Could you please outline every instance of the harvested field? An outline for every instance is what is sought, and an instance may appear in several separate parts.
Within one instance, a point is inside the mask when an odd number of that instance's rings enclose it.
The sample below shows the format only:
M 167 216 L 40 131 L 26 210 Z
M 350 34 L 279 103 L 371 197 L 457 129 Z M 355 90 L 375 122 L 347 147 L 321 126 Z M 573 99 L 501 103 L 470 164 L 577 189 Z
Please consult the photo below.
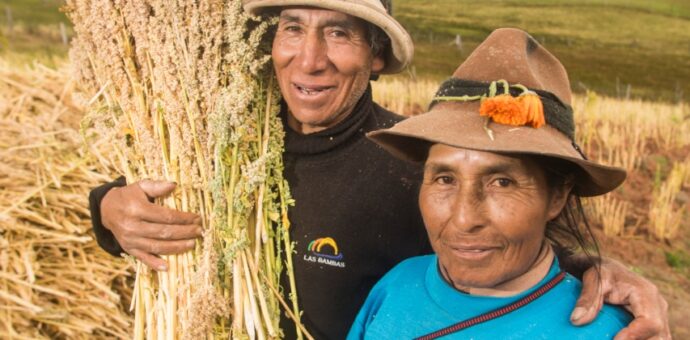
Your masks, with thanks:
M 107 155 L 109 146 L 104 139 L 87 152 L 78 129 L 86 98 L 79 98 L 65 70 L 55 70 L 39 65 L 17 67 L 0 61 L 0 190 L 0 338 L 91 338 L 95 336 L 126 338 L 131 332 L 131 317 L 127 311 L 131 291 L 130 266 L 126 261 L 112 257 L 100 249 L 91 234 L 87 198 L 89 189 L 110 178 L 111 165 L 106 161 L 97 162 L 93 153 Z

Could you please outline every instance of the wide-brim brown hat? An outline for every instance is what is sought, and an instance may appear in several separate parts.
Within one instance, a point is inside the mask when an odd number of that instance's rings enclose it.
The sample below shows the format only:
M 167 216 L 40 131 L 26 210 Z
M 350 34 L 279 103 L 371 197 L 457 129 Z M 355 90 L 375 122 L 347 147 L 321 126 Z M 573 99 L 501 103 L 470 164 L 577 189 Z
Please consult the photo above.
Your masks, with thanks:
M 368 133 L 369 138 L 399 158 L 419 162 L 425 161 L 430 146 L 439 143 L 455 147 L 506 154 L 524 154 L 551 157 L 568 161 L 583 171 L 576 171 L 574 192 L 581 196 L 593 196 L 603 194 L 617 188 L 624 180 L 627 174 L 623 169 L 599 164 L 586 159 L 574 140 L 574 126 L 569 81 L 565 69 L 557 59 L 525 32 L 517 29 L 497 29 L 481 44 L 440 88 L 428 112 L 405 120 L 388 129 Z M 538 119 L 527 119 L 511 105 L 518 105 L 522 95 L 531 95 L 539 100 L 543 108 L 542 122 L 538 124 Z
M 412 39 L 402 25 L 393 18 L 386 10 L 380 0 L 243 0 L 244 9 L 248 12 L 254 15 L 258 15 L 264 10 L 271 8 L 291 6 L 306 6 L 327 9 L 341 12 L 364 20 L 375 25 L 380 28 L 386 33 L 390 40 L 390 44 L 384 49 L 385 65 L 380 74 L 392 74 L 400 72 L 412 62 L 414 51 L 414 45 Z

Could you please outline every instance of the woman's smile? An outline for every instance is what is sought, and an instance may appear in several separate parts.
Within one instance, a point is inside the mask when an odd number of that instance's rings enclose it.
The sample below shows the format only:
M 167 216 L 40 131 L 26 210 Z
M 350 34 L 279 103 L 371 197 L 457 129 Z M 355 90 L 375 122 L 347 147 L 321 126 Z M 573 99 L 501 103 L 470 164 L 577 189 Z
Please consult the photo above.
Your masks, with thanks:
M 443 242 L 443 246 L 450 248 L 451 252 L 454 256 L 460 260 L 469 261 L 480 261 L 484 260 L 498 252 L 500 249 L 500 247 L 491 245 L 481 244 L 461 243 L 463 244 L 455 243 L 457 244 Z
M 455 286 L 475 288 L 487 288 L 510 280 L 527 271 L 534 263 L 543 245 L 546 223 L 557 216 L 562 207 L 559 200 L 554 200 L 548 188 L 544 171 L 529 157 L 517 157 L 453 147 L 441 144 L 436 144 L 430 148 L 425 167 L 424 180 L 420 193 L 420 206 L 431 244 L 438 256 L 439 264 L 450 282 Z

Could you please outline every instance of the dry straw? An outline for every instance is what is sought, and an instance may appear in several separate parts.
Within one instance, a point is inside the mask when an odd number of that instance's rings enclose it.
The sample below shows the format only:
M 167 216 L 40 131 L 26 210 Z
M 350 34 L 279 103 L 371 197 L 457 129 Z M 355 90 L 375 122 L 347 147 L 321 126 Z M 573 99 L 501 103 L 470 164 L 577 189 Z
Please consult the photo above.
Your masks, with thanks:
M 388 78 L 383 80 L 372 82 L 372 88 L 376 98 L 376 102 L 390 110 L 401 114 L 414 115 L 426 111 L 428 105 L 434 96 L 438 87 L 438 83 L 429 79 L 412 81 L 402 78 Z
M 638 170 L 643 159 L 649 151 L 670 150 L 690 145 L 690 123 L 685 117 L 687 110 L 687 106 L 647 102 L 639 100 L 622 100 L 598 97 L 595 93 L 590 92 L 585 96 L 576 97 L 574 104 L 580 140 L 585 151 L 591 155 L 596 155 L 599 161 L 609 164 L 623 167 L 630 172 Z
M 83 105 L 74 94 L 74 85 L 64 71 L 58 71 L 39 65 L 23 68 L 0 61 L 0 169 L 0 291 L 0 339 L 50 339 L 55 338 L 88 339 L 96 337 L 128 338 L 132 322 L 125 309 L 131 292 L 128 280 L 128 264 L 113 258 L 99 248 L 91 234 L 86 198 L 91 187 L 106 179 L 112 168 L 106 158 L 99 162 L 82 148 L 83 143 L 78 131 L 78 124 L 83 114 Z M 104 140 L 92 145 L 93 153 L 108 153 L 109 147 Z
M 621 234 L 624 221 L 628 219 L 637 220 L 636 225 L 644 225 L 647 233 L 659 239 L 670 239 L 675 235 L 686 213 L 687 208 L 675 201 L 687 179 L 687 167 L 682 159 L 674 159 L 672 154 L 690 148 L 690 120 L 686 119 L 690 111 L 686 105 L 655 103 L 638 100 L 621 100 L 609 98 L 602 98 L 591 92 L 585 96 L 577 97 L 574 105 L 577 111 L 579 133 L 586 153 L 601 161 L 626 168 L 632 178 L 643 175 L 649 183 L 654 183 L 654 189 L 646 194 L 652 199 L 647 209 L 632 209 L 624 201 L 632 199 L 640 193 L 632 193 L 628 183 L 616 192 L 618 199 L 610 195 L 601 199 L 589 200 L 591 210 L 608 234 Z M 658 173 L 659 160 L 669 163 L 671 170 L 664 179 L 656 179 L 649 172 Z M 647 169 L 641 167 L 645 161 Z
M 274 84 L 264 42 L 271 20 L 253 21 L 241 10 L 241 1 L 146 0 L 68 0 L 67 9 L 77 36 L 70 54 L 80 83 L 95 97 L 85 124 L 87 142 L 98 136 L 111 136 L 120 173 L 125 174 L 129 183 L 145 178 L 167 179 L 179 183 L 176 192 L 159 203 L 171 208 L 198 213 L 205 229 L 203 241 L 190 253 L 165 257 L 169 264 L 168 272 L 157 272 L 138 262 L 132 307 L 135 314 L 134 337 L 152 339 L 242 338 L 259 339 L 280 337 L 279 320 L 285 301 L 281 301 L 281 288 L 291 299 L 288 310 L 301 330 L 291 259 L 292 245 L 288 236 L 287 208 L 291 201 L 287 185 L 282 176 L 283 131 L 278 112 L 279 92 Z M 287 273 L 289 287 L 279 287 L 281 273 Z
M 596 221 L 600 222 L 606 236 L 620 236 L 624 234 L 626 217 L 630 208 L 630 203 L 623 200 L 618 199 L 610 193 L 601 197 L 590 198 L 586 201 L 590 218 L 592 218 Z
M 649 218 L 653 235 L 660 240 L 669 240 L 674 238 L 677 234 L 679 226 L 687 214 L 687 209 L 685 205 L 676 203 L 677 198 L 684 184 L 690 177 L 690 164 L 686 163 L 675 163 L 668 176 L 665 181 L 655 188 L 649 210 Z

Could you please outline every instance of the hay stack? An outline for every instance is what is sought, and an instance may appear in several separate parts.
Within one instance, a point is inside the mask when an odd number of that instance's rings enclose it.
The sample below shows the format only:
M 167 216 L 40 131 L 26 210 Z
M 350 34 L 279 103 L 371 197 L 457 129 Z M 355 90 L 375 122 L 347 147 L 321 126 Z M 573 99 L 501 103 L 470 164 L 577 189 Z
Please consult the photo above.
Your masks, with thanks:
M 79 122 L 83 114 L 82 105 L 73 99 L 73 86 L 66 73 L 39 65 L 23 69 L 0 61 L 0 338 L 58 338 L 83 339 L 101 336 L 126 338 L 130 335 L 131 317 L 125 312 L 131 295 L 127 263 L 113 258 L 99 248 L 91 235 L 87 198 L 89 189 L 107 179 L 112 169 L 105 156 L 100 163 L 83 149 L 83 142 L 79 132 Z M 95 143 L 92 151 L 97 154 L 108 154 L 108 144 Z

